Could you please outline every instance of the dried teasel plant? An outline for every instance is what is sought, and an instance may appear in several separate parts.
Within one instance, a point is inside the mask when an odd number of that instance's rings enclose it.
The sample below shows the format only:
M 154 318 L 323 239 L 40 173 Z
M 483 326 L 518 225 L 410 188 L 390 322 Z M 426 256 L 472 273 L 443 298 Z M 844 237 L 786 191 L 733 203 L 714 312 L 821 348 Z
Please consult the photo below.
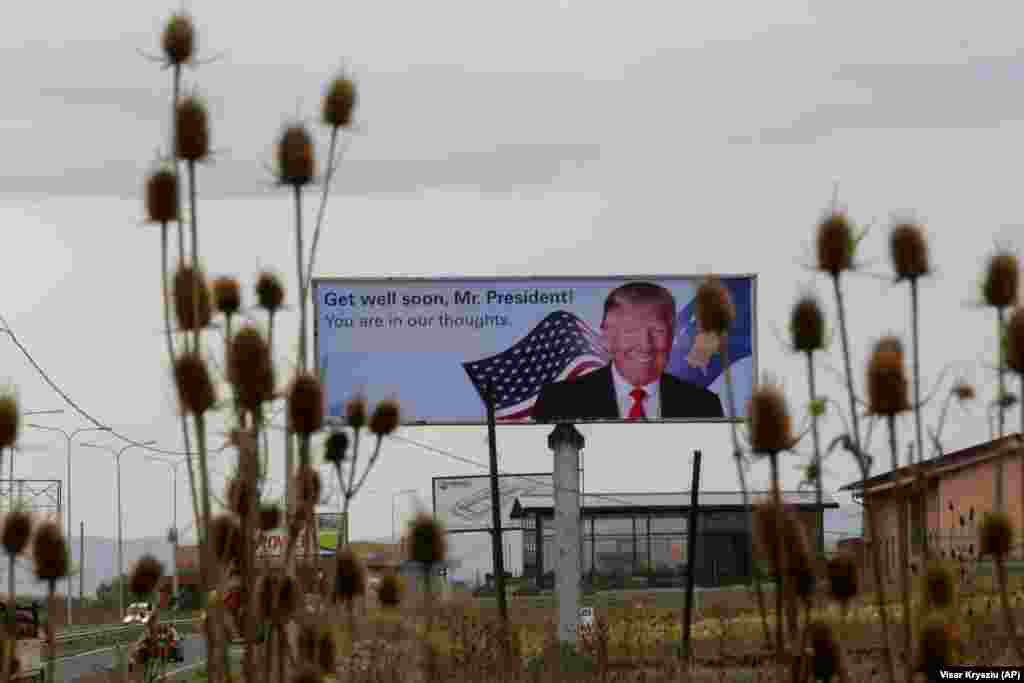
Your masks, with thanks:
M 150 595 L 156 588 L 164 573 L 164 566 L 156 557 L 150 554 L 146 554 L 137 561 L 130 572 L 128 583 L 129 591 L 134 595 L 142 597 Z
M 834 198 L 832 208 L 818 224 L 816 238 L 816 269 L 827 277 L 832 284 L 838 321 L 840 348 L 844 365 L 844 384 L 846 389 L 850 422 L 849 431 L 838 439 L 853 456 L 863 481 L 869 479 L 872 460 L 865 451 L 860 426 L 860 410 L 853 383 L 853 370 L 843 283 L 843 275 L 854 269 L 857 246 L 866 234 L 867 230 L 856 233 L 852 222 L 846 212 L 835 208 L 837 202 Z M 891 683 L 895 682 L 895 665 L 890 644 L 889 628 L 881 550 L 876 542 L 868 547 L 872 566 L 876 598 L 883 632 L 883 663 L 887 680 Z M 879 524 L 875 508 L 871 501 L 865 500 L 865 533 L 873 539 L 879 532 Z
M 66 541 L 57 522 L 43 522 L 36 530 L 32 542 L 32 554 L 36 578 L 48 585 L 48 603 L 51 610 L 51 614 L 55 612 L 56 602 L 55 594 L 57 581 L 67 576 L 70 570 L 70 561 Z M 56 680 L 55 675 L 56 647 L 55 642 L 55 629 L 48 623 L 47 630 L 47 680 Z
M 172 15 L 165 26 L 161 41 L 162 48 L 167 64 L 175 67 L 179 67 L 190 62 L 194 58 L 196 41 L 196 30 L 190 15 L 184 12 L 179 12 Z
M 1001 401 L 1006 394 L 1005 379 L 1005 358 L 1003 338 L 1005 313 L 1007 309 L 1017 304 L 1020 284 L 1019 261 L 1017 255 L 1008 250 L 999 249 L 988 261 L 982 286 L 982 297 L 985 305 L 996 309 L 996 333 L 998 353 L 998 365 L 997 369 L 998 387 L 997 401 Z M 1001 406 L 998 412 L 998 428 L 997 435 L 1000 439 L 1005 433 L 1005 412 Z M 1003 502 L 1001 487 L 1002 476 L 997 476 L 997 505 L 1001 507 Z

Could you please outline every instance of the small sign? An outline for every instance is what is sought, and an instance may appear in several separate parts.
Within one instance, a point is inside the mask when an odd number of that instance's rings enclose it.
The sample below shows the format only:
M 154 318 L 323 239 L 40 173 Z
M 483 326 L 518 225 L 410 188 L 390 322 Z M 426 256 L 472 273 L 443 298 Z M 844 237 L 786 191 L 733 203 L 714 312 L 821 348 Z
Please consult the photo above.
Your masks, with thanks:
M 579 610 L 579 626 L 593 627 L 594 623 L 594 607 L 581 607 Z

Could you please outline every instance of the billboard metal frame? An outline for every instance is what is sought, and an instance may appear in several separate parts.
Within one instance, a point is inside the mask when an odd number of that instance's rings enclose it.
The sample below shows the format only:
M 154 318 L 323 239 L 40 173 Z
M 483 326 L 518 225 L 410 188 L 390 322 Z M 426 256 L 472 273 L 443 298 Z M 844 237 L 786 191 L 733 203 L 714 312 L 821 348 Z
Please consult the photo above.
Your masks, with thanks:
M 433 277 L 314 277 L 311 281 L 313 304 L 313 319 L 314 373 L 321 378 L 320 351 L 319 309 L 315 294 L 322 284 L 354 284 L 363 285 L 378 284 L 406 285 L 460 282 L 474 283 L 503 282 L 527 283 L 539 281 L 556 282 L 625 282 L 637 280 L 655 281 L 680 280 L 700 280 L 712 275 L 724 279 L 749 279 L 751 283 L 751 321 L 753 377 L 756 383 L 759 374 L 758 289 L 758 275 L 754 273 L 705 273 L 701 274 L 668 274 L 556 276 L 463 276 L 449 275 Z M 633 424 L 715 424 L 743 423 L 744 419 L 723 417 L 694 419 L 686 418 L 668 418 L 628 423 Z M 624 420 L 591 419 L 587 420 L 557 420 L 549 422 L 503 422 L 500 426 L 553 426 L 561 422 L 569 422 L 575 424 L 624 424 Z M 486 416 L 478 421 L 465 421 L 457 422 L 418 420 L 407 422 L 403 416 L 401 426 L 407 427 L 460 426 L 486 426 Z
M 480 475 L 449 475 L 432 477 L 431 484 L 432 513 L 436 519 L 437 512 L 436 489 L 436 482 L 446 480 L 477 479 L 491 479 L 491 474 L 482 474 Z M 555 487 L 553 471 L 534 473 L 501 473 L 497 475 L 499 482 L 503 478 L 525 478 L 530 477 L 547 478 L 551 480 L 552 491 Z M 491 526 L 469 529 L 445 530 L 449 534 L 492 532 Z M 501 532 L 522 530 L 520 526 L 513 527 L 502 527 Z
M 58 520 L 63 519 L 64 509 L 62 479 L 15 479 L 5 478 L 0 480 L 0 509 L 10 510 L 12 505 L 12 499 L 21 498 L 29 511 L 46 514 L 54 514 Z

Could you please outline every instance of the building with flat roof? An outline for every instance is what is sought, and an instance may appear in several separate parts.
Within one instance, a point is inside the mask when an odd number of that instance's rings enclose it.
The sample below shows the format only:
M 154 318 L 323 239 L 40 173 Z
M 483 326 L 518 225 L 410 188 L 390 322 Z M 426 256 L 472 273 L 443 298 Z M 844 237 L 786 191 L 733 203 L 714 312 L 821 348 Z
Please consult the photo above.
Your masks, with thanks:
M 583 579 L 598 588 L 651 587 L 683 586 L 687 564 L 687 541 L 691 494 L 684 491 L 673 493 L 588 493 L 581 496 L 582 566 Z M 702 491 L 698 496 L 696 549 L 694 571 L 696 584 L 705 588 L 744 582 L 752 576 L 753 565 L 750 550 L 749 506 L 744 506 L 742 492 Z M 510 517 L 520 522 L 523 530 L 523 573 L 544 589 L 553 587 L 556 561 L 553 494 L 529 494 L 516 497 Z M 814 491 L 789 491 L 783 493 L 783 503 L 793 509 L 805 527 L 810 548 L 816 548 L 819 530 L 824 528 L 824 508 L 838 508 L 839 504 L 826 494 L 820 507 L 816 504 Z M 748 494 L 751 502 L 767 498 L 769 492 L 759 491 Z
M 997 482 L 1001 482 L 1004 494 L 1005 510 L 1013 527 L 1019 529 L 1024 523 L 1024 435 L 1012 434 L 1004 437 L 932 458 L 913 466 L 903 466 L 842 487 L 839 491 L 850 491 L 855 499 L 873 507 L 878 528 L 873 539 L 866 524 L 864 544 L 868 549 L 877 541 L 885 574 L 890 580 L 899 576 L 899 520 L 901 507 L 907 511 L 910 561 L 921 562 L 926 544 L 931 555 L 942 557 L 977 555 L 978 531 L 984 514 L 996 510 Z M 1024 547 L 1018 544 L 1012 551 L 1012 559 L 1024 559 Z

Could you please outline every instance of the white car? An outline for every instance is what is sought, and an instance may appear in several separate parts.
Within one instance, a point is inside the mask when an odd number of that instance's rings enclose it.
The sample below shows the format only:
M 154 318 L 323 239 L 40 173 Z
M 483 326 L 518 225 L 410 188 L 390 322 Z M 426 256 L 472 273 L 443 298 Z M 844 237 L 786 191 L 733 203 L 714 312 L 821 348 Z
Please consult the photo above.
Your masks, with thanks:
M 123 624 L 145 624 L 148 620 L 153 611 L 152 604 L 147 602 L 132 603 L 127 609 L 125 617 L 123 619 Z

